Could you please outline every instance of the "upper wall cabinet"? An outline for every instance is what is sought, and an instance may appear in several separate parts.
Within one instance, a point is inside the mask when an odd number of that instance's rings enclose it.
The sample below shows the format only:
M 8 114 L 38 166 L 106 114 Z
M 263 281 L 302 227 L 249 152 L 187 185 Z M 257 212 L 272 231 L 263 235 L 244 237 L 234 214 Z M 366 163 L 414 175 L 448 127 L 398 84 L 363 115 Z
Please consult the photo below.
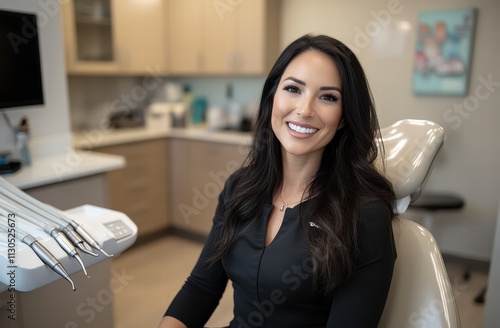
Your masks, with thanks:
M 67 69 L 69 73 L 83 73 L 87 72 L 102 73 L 111 73 L 117 71 L 117 64 L 115 56 L 111 7 L 109 0 L 92 0 L 90 1 L 78 0 L 61 3 L 63 22 L 63 27 L 65 42 Z
M 167 28 L 169 44 L 168 51 L 169 72 L 178 75 L 259 75 L 267 72 L 279 53 L 279 0 L 254 0 L 250 1 L 238 0 L 168 0 L 168 9 Z
M 65 44 L 66 50 L 67 70 L 69 74 L 143 74 L 166 70 L 165 41 L 165 28 L 163 24 L 166 13 L 164 4 L 166 0 L 149 0 L 145 1 L 129 0 L 73 0 L 62 3 Z
M 165 72 L 167 68 L 166 47 L 166 31 L 164 26 L 166 11 L 166 2 L 163 0 L 112 0 L 113 5 L 112 8 L 116 19 L 114 20 L 115 32 L 115 42 L 118 62 L 120 70 L 136 74 L 156 72 Z

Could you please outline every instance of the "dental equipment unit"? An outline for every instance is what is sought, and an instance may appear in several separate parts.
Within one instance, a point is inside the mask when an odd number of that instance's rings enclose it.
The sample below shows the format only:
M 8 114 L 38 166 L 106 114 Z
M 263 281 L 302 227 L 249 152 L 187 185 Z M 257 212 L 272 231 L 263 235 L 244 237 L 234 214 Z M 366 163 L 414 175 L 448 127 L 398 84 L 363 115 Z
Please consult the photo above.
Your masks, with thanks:
M 60 210 L 37 200 L 11 184 L 0 175 L 0 266 L 7 268 L 12 267 L 16 269 L 16 291 L 30 291 L 56 280 L 60 276 L 71 284 L 73 290 L 77 289 L 70 275 L 81 270 L 90 279 L 84 262 L 87 262 L 87 267 L 97 263 L 118 253 L 129 247 L 135 241 L 137 234 L 137 226 L 123 213 L 89 205 L 85 205 L 65 211 Z M 9 276 L 0 274 L 0 292 L 3 284 L 9 287 Z M 79 266 L 75 267 L 67 258 L 76 260 Z M 47 274 L 47 266 L 58 275 Z M 94 249 L 105 256 L 104 258 L 94 251 Z

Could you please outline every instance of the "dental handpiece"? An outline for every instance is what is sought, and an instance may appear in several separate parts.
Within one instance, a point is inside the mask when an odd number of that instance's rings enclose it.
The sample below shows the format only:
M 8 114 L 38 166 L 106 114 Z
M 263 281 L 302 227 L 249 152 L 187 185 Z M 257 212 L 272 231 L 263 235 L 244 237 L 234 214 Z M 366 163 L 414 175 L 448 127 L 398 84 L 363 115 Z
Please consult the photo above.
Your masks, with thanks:
M 73 281 L 68 273 L 59 261 L 40 243 L 31 235 L 26 235 L 22 240 L 22 242 L 28 245 L 46 265 L 50 267 L 54 271 L 71 284 L 73 291 L 77 290 Z
M 70 224 L 69 224 L 64 227 L 63 227 L 62 231 L 71 241 L 71 242 L 83 252 L 87 254 L 96 257 L 99 255 L 96 253 L 92 252 L 92 250 L 87 248 L 85 240 L 78 234 Z
M 66 231 L 74 230 L 76 234 L 84 240 L 88 244 L 95 249 L 96 249 L 106 256 L 111 258 L 114 254 L 108 254 L 98 242 L 86 231 L 83 227 L 73 220 L 65 216 L 60 212 L 54 209 L 49 205 L 45 204 L 41 204 L 44 205 L 44 210 L 57 217 L 67 223 L 66 227 L 67 227 Z M 63 230 L 64 232 L 64 227 Z M 94 254 L 96 253 L 91 253 Z
M 87 272 L 83 262 L 76 248 L 66 236 L 59 230 L 54 227 L 48 225 L 44 227 L 44 231 L 48 234 L 53 237 L 63 250 L 69 255 L 78 261 L 83 270 L 84 273 L 89 279 L 90 277 Z
M 70 222 L 69 222 L 71 225 L 87 243 L 108 257 L 112 257 L 113 255 L 114 254 L 109 254 L 104 251 L 104 250 L 94 238 L 81 226 L 76 222 L 74 220 L 70 220 Z

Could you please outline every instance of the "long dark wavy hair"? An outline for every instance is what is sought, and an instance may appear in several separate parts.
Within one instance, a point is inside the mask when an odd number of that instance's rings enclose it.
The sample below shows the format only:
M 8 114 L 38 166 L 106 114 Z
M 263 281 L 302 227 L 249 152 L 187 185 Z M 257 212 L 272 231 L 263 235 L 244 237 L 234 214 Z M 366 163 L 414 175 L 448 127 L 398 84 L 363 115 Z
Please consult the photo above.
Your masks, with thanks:
M 357 218 L 361 206 L 369 200 L 375 198 L 382 199 L 392 214 L 395 197 L 391 183 L 375 168 L 374 162 L 378 154 L 375 138 L 381 136 L 371 92 L 364 72 L 354 53 L 341 42 L 328 36 L 307 34 L 301 37 L 290 44 L 281 54 L 272 68 L 264 84 L 250 152 L 244 164 L 231 178 L 231 189 L 222 208 L 223 217 L 216 251 L 211 261 L 220 259 L 247 227 L 261 215 L 264 204 L 268 204 L 280 187 L 283 179 L 281 145 L 272 131 L 271 116 L 274 96 L 283 73 L 290 62 L 301 53 L 312 50 L 319 51 L 327 55 L 335 62 L 342 81 L 342 126 L 324 150 L 319 168 L 314 178 L 303 195 L 318 195 L 308 200 L 308 206 L 301 207 L 300 218 L 303 226 L 313 219 L 322 229 L 307 229 L 306 240 L 314 267 L 313 272 L 314 281 L 323 291 L 330 293 L 353 272 L 353 261 L 356 254 Z

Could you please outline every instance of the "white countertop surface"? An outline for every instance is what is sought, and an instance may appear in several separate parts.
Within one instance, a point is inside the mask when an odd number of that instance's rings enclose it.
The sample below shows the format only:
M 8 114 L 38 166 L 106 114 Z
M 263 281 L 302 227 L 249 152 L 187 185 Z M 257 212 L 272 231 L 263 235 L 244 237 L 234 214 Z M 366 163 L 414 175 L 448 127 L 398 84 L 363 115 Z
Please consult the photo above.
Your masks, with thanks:
M 10 183 L 22 189 L 27 189 L 49 184 L 62 182 L 68 180 L 107 172 L 112 170 L 121 168 L 125 166 L 125 157 L 86 151 L 67 150 L 69 151 L 66 153 L 42 157 L 33 158 L 32 165 L 23 167 L 18 171 L 12 174 L 7 174 L 2 176 Z
M 241 145 L 249 145 L 251 141 L 251 133 L 231 131 L 212 131 L 202 127 L 194 128 L 155 130 L 143 128 L 136 128 L 116 130 L 92 130 L 73 133 L 73 141 L 74 149 L 69 150 L 65 153 L 41 157 L 33 158 L 31 166 L 22 167 L 17 173 L 2 175 L 6 180 L 21 189 L 27 189 L 45 185 L 106 172 L 124 167 L 125 159 L 121 156 L 83 150 L 101 147 L 162 138 L 172 138 Z
M 248 145 L 251 140 L 251 134 L 247 132 L 225 131 L 214 131 L 201 127 L 199 128 L 173 128 L 162 130 L 154 130 L 143 128 L 136 128 L 112 130 L 100 130 L 96 129 L 88 131 L 74 132 L 73 135 L 74 147 L 78 149 L 92 149 L 101 147 L 162 138 L 173 138 L 213 142 L 229 144 L 244 145 Z

